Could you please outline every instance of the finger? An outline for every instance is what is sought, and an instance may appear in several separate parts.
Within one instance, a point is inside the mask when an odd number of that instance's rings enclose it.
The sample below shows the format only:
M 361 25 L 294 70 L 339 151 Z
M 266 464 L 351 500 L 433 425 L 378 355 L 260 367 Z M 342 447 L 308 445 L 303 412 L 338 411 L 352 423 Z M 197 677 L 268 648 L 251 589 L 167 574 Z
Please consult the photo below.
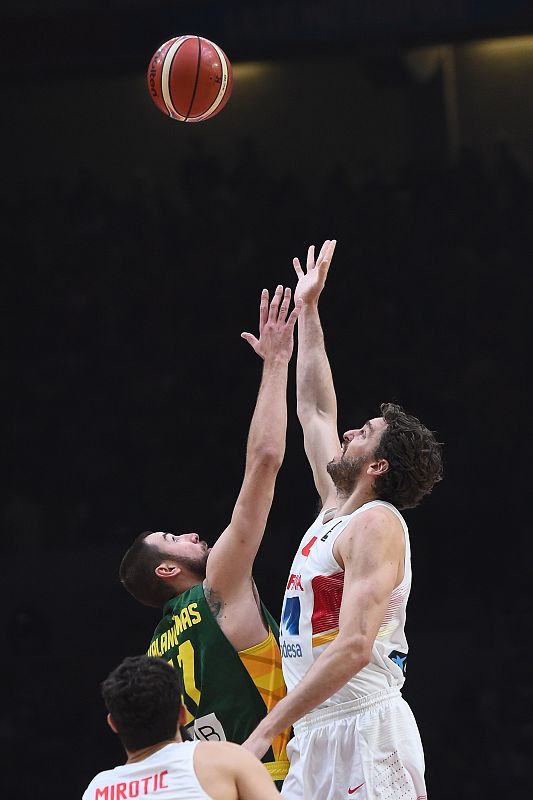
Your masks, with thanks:
M 314 269 L 315 263 L 314 257 L 315 251 L 315 247 L 314 245 L 310 245 L 308 249 L 307 262 L 307 272 L 308 272 L 313 269 Z
M 328 247 L 325 252 L 323 258 L 317 262 L 317 267 L 321 274 L 327 275 L 328 270 L 332 259 L 336 244 L 336 240 L 331 240 Z
M 288 310 L 290 305 L 291 294 L 291 290 L 288 286 L 284 291 L 283 299 L 279 310 L 278 321 L 285 322 L 287 317 Z
M 304 273 L 299 260 L 296 256 L 294 259 L 293 257 L 293 265 L 295 270 L 298 277 L 299 278 L 304 275 Z
M 268 317 L 268 313 L 269 293 L 267 289 L 263 289 L 261 295 L 260 305 L 259 320 L 259 333 L 260 335 L 266 321 Z
M 248 332 L 242 332 L 241 334 L 241 338 L 248 342 L 253 349 L 256 350 L 257 346 L 259 343 L 257 338 L 252 334 Z
M 297 320 L 301 310 L 303 303 L 300 297 L 295 303 L 295 305 L 288 318 L 286 325 L 293 328 Z
M 278 315 L 278 311 L 282 296 L 283 290 L 283 285 L 278 285 L 276 289 L 270 305 L 269 320 L 276 322 Z
M 330 240 L 325 240 L 321 248 L 320 252 L 316 261 L 317 265 L 319 264 L 324 257 L 330 243 Z

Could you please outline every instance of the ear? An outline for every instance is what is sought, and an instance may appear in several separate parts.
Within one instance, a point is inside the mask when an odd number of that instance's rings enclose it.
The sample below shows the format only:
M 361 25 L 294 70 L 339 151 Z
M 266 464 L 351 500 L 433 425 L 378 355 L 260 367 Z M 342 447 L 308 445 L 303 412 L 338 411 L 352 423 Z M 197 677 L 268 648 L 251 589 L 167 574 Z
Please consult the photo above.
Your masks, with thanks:
M 163 562 L 154 569 L 156 575 L 163 580 L 167 580 L 176 578 L 181 572 L 180 567 L 176 564 L 172 562 Z
M 180 707 L 179 713 L 178 720 L 179 725 L 184 726 L 186 725 L 187 719 L 187 711 L 183 703 Z
M 370 463 L 367 469 L 367 474 L 377 478 L 386 473 L 389 469 L 389 462 L 385 459 L 380 459 Z
M 107 722 L 112 731 L 116 734 L 118 733 L 118 730 L 114 721 L 111 714 L 109 713 L 108 712 L 107 718 Z

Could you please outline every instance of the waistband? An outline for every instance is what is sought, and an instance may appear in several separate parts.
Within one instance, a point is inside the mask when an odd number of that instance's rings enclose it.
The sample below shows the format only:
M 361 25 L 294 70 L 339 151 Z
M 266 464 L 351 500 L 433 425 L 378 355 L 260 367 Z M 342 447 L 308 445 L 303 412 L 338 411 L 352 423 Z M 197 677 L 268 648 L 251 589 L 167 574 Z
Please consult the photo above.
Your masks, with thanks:
M 354 700 L 315 710 L 302 717 L 301 719 L 294 723 L 294 733 L 300 733 L 327 724 L 335 720 L 355 716 L 360 713 L 374 707 L 387 702 L 396 697 L 401 697 L 401 690 L 397 687 L 392 687 Z
M 288 760 L 281 760 L 283 761 L 262 762 L 264 766 L 270 774 L 273 781 L 283 781 L 287 775 L 289 767 L 289 763 Z

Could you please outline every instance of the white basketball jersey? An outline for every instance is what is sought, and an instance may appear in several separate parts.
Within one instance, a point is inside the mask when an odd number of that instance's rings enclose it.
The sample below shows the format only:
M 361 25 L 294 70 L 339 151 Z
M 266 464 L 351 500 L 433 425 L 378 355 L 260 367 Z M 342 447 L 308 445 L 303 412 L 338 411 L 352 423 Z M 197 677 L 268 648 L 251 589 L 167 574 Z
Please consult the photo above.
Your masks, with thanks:
M 404 630 L 407 602 L 411 584 L 410 548 L 407 524 L 395 507 L 383 501 L 373 501 L 362 506 L 350 515 L 333 518 L 328 523 L 322 524 L 323 511 L 311 526 L 303 538 L 293 562 L 284 597 L 280 630 L 280 645 L 284 678 L 289 692 L 297 686 L 318 656 L 338 634 L 340 609 L 345 575 L 333 555 L 333 545 L 340 534 L 356 515 L 379 505 L 389 508 L 401 522 L 405 537 L 404 578 L 391 594 L 386 612 L 373 646 L 370 663 L 365 667 L 337 692 L 319 706 L 326 707 L 354 700 L 391 687 L 403 686 L 408 648 Z
M 180 743 L 171 743 L 147 758 L 140 761 L 122 765 L 100 773 L 92 780 L 83 795 L 83 800 L 130 800 L 130 798 L 142 798 L 148 800 L 210 800 L 210 796 L 203 790 L 196 776 L 193 763 L 194 751 L 199 742 L 187 742 Z

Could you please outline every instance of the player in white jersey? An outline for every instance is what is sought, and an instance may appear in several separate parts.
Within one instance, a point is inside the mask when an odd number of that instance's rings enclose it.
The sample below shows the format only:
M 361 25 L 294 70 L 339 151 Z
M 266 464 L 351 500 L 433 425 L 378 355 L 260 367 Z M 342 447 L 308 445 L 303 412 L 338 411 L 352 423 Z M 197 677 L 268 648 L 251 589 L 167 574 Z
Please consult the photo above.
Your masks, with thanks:
M 295 734 L 287 749 L 291 765 L 281 793 L 288 800 L 336 800 L 353 796 L 358 800 L 421 800 L 426 797 L 423 750 L 413 714 L 401 695 L 408 647 L 404 630 L 406 608 L 411 582 L 410 548 L 407 527 L 398 509 L 415 507 L 442 476 L 441 448 L 434 436 L 419 420 L 391 403 L 381 404 L 381 416 L 369 420 L 360 428 L 344 432 L 342 446 L 338 438 L 336 397 L 317 307 L 336 242 L 327 240 L 315 264 L 314 247 L 309 247 L 306 270 L 294 259 L 298 282 L 295 297 L 303 301 L 299 319 L 297 376 L 298 415 L 304 431 L 304 442 L 322 504 L 319 516 L 305 534 L 294 559 L 285 594 L 280 635 L 283 670 L 289 692 L 244 744 L 259 756 L 279 730 L 292 723 Z
M 181 726 L 185 720 L 185 710 L 181 700 L 181 689 L 178 673 L 162 659 L 143 656 L 127 658 L 113 671 L 102 685 L 102 692 L 108 711 L 108 724 L 119 736 L 128 756 L 126 764 L 99 773 L 90 783 L 83 795 L 83 800 L 128 800 L 135 798 L 146 800 L 275 800 L 279 795 L 271 778 L 264 765 L 238 745 L 227 742 L 203 742 L 184 740 L 187 734 Z

